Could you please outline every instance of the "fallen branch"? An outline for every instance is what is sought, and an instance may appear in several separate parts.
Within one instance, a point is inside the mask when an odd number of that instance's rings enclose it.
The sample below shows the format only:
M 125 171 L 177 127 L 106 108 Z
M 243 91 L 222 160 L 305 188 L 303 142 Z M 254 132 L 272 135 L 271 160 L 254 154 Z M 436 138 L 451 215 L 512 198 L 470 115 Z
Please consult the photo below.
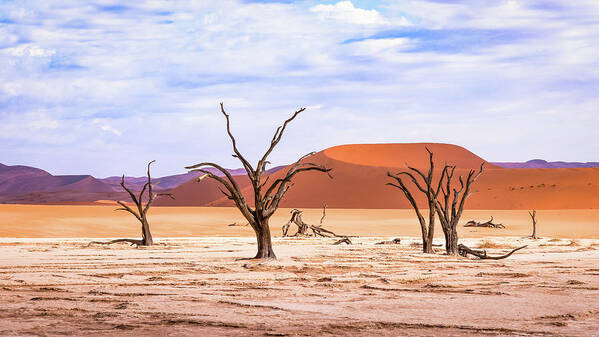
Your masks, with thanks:
M 291 218 L 286 224 L 282 226 L 282 231 L 283 237 L 299 237 L 304 236 L 308 237 L 312 236 L 317 237 L 332 237 L 347 238 L 347 235 L 339 235 L 329 230 L 322 227 L 322 224 L 318 225 L 310 225 L 302 221 L 302 214 L 303 212 L 297 209 L 291 209 Z M 289 230 L 292 224 L 297 225 L 297 230 L 295 234 L 289 236 Z M 326 205 L 324 205 L 323 210 L 323 215 L 321 219 L 321 223 L 325 216 L 326 209 Z
M 249 223 L 241 224 L 239 224 L 236 222 L 232 223 L 227 225 L 230 226 L 235 226 L 242 227 L 249 226 Z
M 105 242 L 99 241 L 92 241 L 85 247 L 90 247 L 92 244 L 109 245 L 111 244 L 125 242 L 130 243 L 131 246 L 135 245 L 138 246 L 144 245 L 144 244 L 143 240 L 129 239 L 117 239 Z
M 483 223 L 472 220 L 468 221 L 464 226 L 465 227 L 481 227 L 492 228 L 503 229 L 506 227 L 505 226 L 501 224 L 497 224 L 493 223 L 493 218 L 491 215 L 491 219 L 488 221 Z
M 486 252 L 486 250 L 478 250 L 472 249 L 462 244 L 458 244 L 458 249 L 459 255 L 465 257 L 469 254 L 473 255 L 481 259 L 486 259 L 497 260 L 504 259 L 510 256 L 515 252 L 522 249 L 527 247 L 527 245 L 514 249 L 508 253 L 504 255 L 498 256 L 488 256 Z
M 338 245 L 344 243 L 349 244 L 347 245 L 351 245 L 352 244 L 351 240 L 347 237 L 345 237 L 333 243 L 333 245 Z
M 395 244 L 400 244 L 401 240 L 400 238 L 394 238 L 396 239 L 386 241 L 382 241 L 374 244 L 378 245 L 382 245 Z

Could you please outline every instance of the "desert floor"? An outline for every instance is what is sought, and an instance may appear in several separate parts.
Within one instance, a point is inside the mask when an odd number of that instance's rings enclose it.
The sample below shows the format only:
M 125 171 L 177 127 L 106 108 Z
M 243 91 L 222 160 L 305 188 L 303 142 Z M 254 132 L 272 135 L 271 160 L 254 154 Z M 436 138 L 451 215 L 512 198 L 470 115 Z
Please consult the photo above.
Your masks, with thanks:
M 149 335 L 324 336 L 448 336 L 496 335 L 509 336 L 586 336 L 599 334 L 599 240 L 544 239 L 533 241 L 517 238 L 467 239 L 466 243 L 472 246 L 493 247 L 489 252 L 498 253 L 516 245 L 529 244 L 528 248 L 505 260 L 491 261 L 422 254 L 414 244 L 416 239 L 404 239 L 400 245 L 374 245 L 380 238 L 357 238 L 352 246 L 333 246 L 330 239 L 275 239 L 275 249 L 280 259 L 268 262 L 236 261 L 254 254 L 253 238 L 214 238 L 162 239 L 168 245 L 137 249 L 126 245 L 84 247 L 88 240 L 26 239 L 0 239 L 0 335 L 100 335 L 145 336 Z
M 464 243 L 474 248 L 485 248 L 491 254 L 499 254 L 522 245 L 529 245 L 507 259 L 495 261 L 444 256 L 439 246 L 435 255 L 422 254 L 418 245 L 418 228 L 410 211 L 374 210 L 328 210 L 325 225 L 341 234 L 358 235 L 353 245 L 332 245 L 333 239 L 315 239 L 274 238 L 274 248 L 279 260 L 263 262 L 236 260 L 255 255 L 255 242 L 250 228 L 226 225 L 243 220 L 230 208 L 155 208 L 151 216 L 155 240 L 164 244 L 147 248 L 136 248 L 124 244 L 108 246 L 87 245 L 91 237 L 139 236 L 137 224 L 124 213 L 112 211 L 113 207 L 83 206 L 28 206 L 0 205 L 0 295 L 0 335 L 29 336 L 61 335 L 126 336 L 166 335 L 305 336 L 470 336 L 474 335 L 529 336 L 599 336 L 599 211 L 538 211 L 540 240 L 525 239 L 531 228 L 526 211 L 470 211 L 463 218 L 484 219 L 491 215 L 508 227 L 503 230 L 460 228 Z M 280 235 L 280 225 L 287 221 L 290 210 L 281 210 L 272 221 L 274 235 Z M 311 223 L 318 223 L 321 210 L 307 210 L 304 219 Z M 399 245 L 375 245 L 380 241 L 397 237 L 403 239 Z

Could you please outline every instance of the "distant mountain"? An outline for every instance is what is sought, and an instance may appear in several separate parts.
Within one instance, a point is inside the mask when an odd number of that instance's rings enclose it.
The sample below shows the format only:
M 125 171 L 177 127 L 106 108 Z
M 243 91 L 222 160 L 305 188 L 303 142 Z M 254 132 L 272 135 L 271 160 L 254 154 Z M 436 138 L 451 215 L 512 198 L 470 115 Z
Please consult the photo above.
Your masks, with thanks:
M 90 175 L 60 175 L 54 176 L 43 170 L 26 166 L 7 166 L 0 163 L 0 195 L 19 194 L 24 194 L 34 192 L 57 191 L 101 192 L 113 192 L 113 188 Z
M 189 172 L 189 173 L 153 178 L 156 190 L 169 190 L 178 186 L 188 181 L 197 178 L 203 174 L 199 172 Z M 147 176 L 142 177 L 125 177 L 125 183 L 128 188 L 138 191 L 142 189 L 144 184 L 147 182 Z M 120 185 L 122 177 L 118 176 L 107 177 L 99 180 L 113 187 L 117 191 L 121 191 L 122 189 Z M 227 169 L 233 175 L 238 175 L 245 174 L 245 169 Z M 221 172 L 215 169 L 207 168 L 207 170 L 217 175 L 222 176 Z
M 535 159 L 525 162 L 493 162 L 492 164 L 505 168 L 578 168 L 599 167 L 599 162 L 566 162 L 560 161 L 550 162 L 540 159 Z
M 98 200 L 127 200 L 128 196 L 120 187 L 121 177 L 111 177 L 98 179 L 90 175 L 53 175 L 41 169 L 22 165 L 9 166 L 0 164 L 0 203 L 22 203 L 26 204 L 51 203 L 89 203 Z M 199 171 L 182 174 L 153 178 L 152 179 L 156 184 L 156 189 L 164 191 L 172 189 L 202 175 Z M 126 186 L 134 191 L 139 191 L 147 181 L 147 177 L 125 177 Z M 245 175 L 245 169 L 228 169 L 232 175 Z M 267 171 L 270 173 L 275 172 L 285 166 L 278 166 Z M 207 169 L 218 175 L 223 175 L 215 169 Z

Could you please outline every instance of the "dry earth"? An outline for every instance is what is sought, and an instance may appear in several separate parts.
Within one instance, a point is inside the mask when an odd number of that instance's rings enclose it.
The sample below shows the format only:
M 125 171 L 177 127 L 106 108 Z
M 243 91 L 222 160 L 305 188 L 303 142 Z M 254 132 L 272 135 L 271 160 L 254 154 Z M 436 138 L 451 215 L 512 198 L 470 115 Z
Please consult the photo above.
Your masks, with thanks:
M 505 260 L 489 261 L 422 254 L 414 244 L 418 240 L 403 238 L 401 245 L 373 245 L 378 241 L 389 238 L 357 238 L 352 246 L 332 246 L 332 239 L 275 239 L 275 250 L 280 259 L 268 262 L 237 261 L 236 258 L 252 256 L 255 249 L 253 239 L 246 237 L 205 237 L 158 240 L 167 245 L 138 249 L 125 245 L 85 247 L 85 239 L 0 239 L 0 335 L 30 336 L 82 335 L 105 336 L 191 335 L 272 336 L 473 336 L 582 336 L 599 335 L 599 240 L 542 239 L 534 241 L 518 238 L 465 239 L 471 247 L 490 247 L 489 252 L 498 253 L 522 244 L 530 244 L 528 248 Z

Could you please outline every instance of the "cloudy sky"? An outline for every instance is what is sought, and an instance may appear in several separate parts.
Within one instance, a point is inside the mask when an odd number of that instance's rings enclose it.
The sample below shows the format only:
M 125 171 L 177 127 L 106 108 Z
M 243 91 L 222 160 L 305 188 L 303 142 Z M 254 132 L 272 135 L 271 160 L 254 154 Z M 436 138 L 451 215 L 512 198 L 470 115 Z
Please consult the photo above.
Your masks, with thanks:
M 156 176 L 184 172 L 183 166 L 206 160 L 217 161 L 229 167 L 240 167 L 233 159 L 217 104 L 223 101 L 232 119 L 233 132 L 238 136 L 241 150 L 255 159 L 268 143 L 275 126 L 300 107 L 308 108 L 291 126 L 272 159 L 275 164 L 288 163 L 307 152 L 345 143 L 402 142 L 443 142 L 461 145 L 490 161 L 521 161 L 537 158 L 550 160 L 599 161 L 599 0 L 556 1 L 450 0 L 340 1 L 238 1 L 228 0 L 176 1 L 91 1 L 69 0 L 20 1 L 0 0 L 0 163 L 38 166 L 54 174 L 141 175 L 146 161 L 157 159 Z

